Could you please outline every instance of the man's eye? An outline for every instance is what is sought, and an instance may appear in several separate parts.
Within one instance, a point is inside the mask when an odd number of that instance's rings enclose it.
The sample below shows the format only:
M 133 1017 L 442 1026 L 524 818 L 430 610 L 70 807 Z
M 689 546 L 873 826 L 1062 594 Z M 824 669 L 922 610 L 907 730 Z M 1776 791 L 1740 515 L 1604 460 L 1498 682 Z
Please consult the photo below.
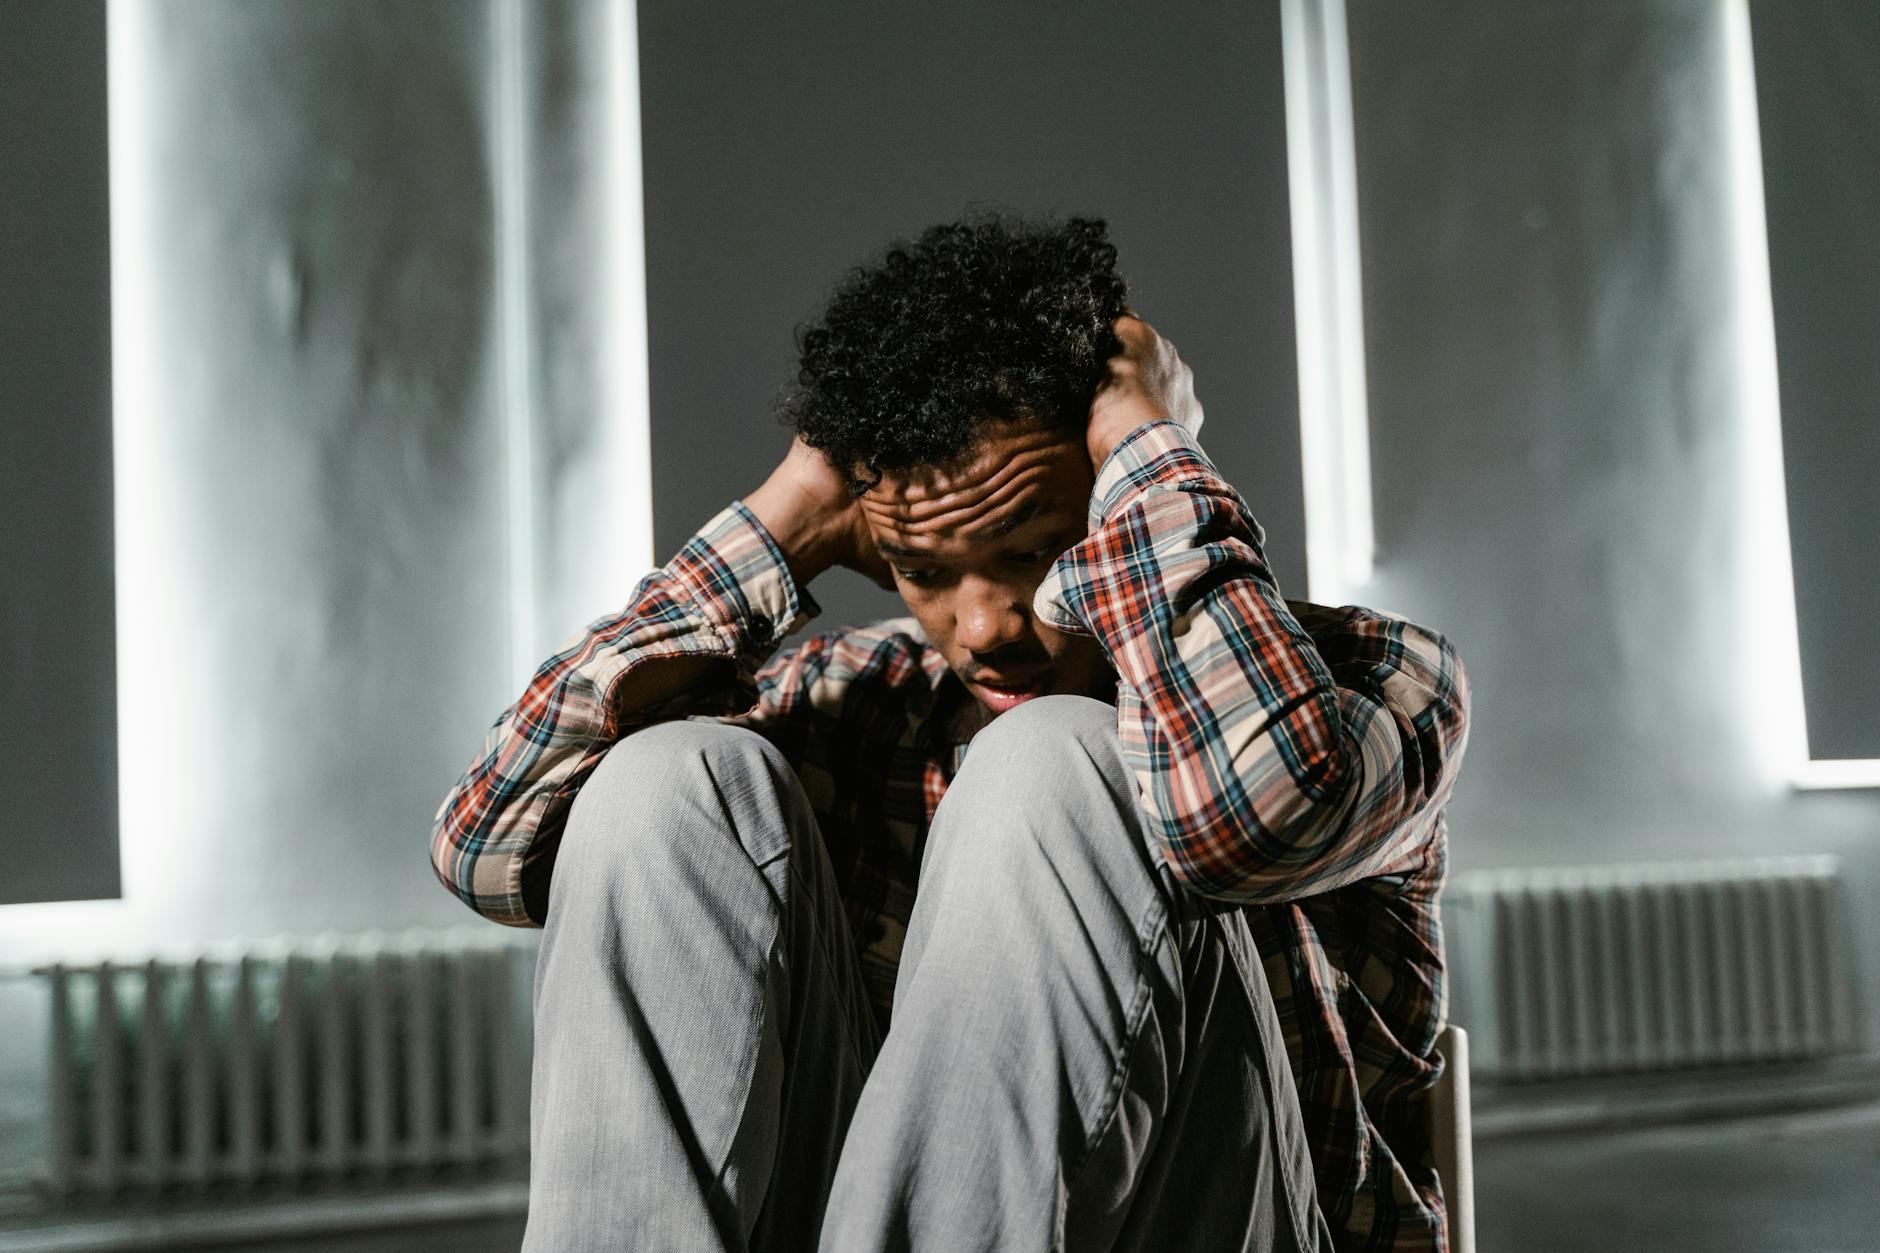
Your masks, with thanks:
M 932 572 L 927 570 L 910 570 L 897 567 L 894 570 L 895 575 L 904 581 L 917 586 L 924 585 L 930 582 Z
M 1028 553 L 1013 555 L 1011 559 L 1018 564 L 1027 566 L 1042 564 L 1055 560 L 1058 554 L 1055 549 L 1047 548 Z

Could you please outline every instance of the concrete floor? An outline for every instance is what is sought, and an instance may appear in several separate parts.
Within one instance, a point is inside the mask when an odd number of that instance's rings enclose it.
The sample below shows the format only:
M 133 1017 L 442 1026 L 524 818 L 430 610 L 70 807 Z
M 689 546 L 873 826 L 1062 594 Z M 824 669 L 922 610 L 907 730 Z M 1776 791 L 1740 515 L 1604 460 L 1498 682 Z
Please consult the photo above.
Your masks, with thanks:
M 1476 1143 L 1478 1248 L 1484 1253 L 1632 1253 L 1873 1253 L 1880 1248 L 1880 1102 L 1828 1111 L 1629 1131 L 1506 1137 Z
M 1880 1100 L 1802 1114 L 1771 1115 L 1618 1131 L 1499 1134 L 1477 1140 L 1477 1249 L 1489 1253 L 1880 1253 Z M 435 1208 L 431 1220 L 393 1229 L 275 1236 L 260 1246 L 234 1241 L 196 1246 L 164 1242 L 165 1248 L 265 1249 L 272 1253 L 511 1253 L 519 1247 L 524 1219 L 513 1212 L 436 1222 L 449 1208 Z M 154 1246 L 137 1243 L 102 1245 L 76 1241 L 46 1247 L 89 1250 Z

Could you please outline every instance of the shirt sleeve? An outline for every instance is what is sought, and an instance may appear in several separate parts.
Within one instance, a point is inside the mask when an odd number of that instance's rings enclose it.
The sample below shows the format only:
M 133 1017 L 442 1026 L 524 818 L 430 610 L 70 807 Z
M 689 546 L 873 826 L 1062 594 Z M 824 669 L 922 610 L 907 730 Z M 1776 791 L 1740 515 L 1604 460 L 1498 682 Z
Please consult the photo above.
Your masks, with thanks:
M 757 700 L 757 672 L 779 643 L 820 611 L 806 589 L 798 589 L 774 540 L 741 501 L 732 502 L 690 539 L 670 562 L 643 578 L 627 606 L 578 633 L 538 669 L 519 700 L 500 716 L 464 775 L 446 797 L 435 818 L 431 841 L 432 869 L 445 886 L 484 917 L 513 926 L 541 925 L 546 916 L 546 875 L 525 875 L 525 869 L 551 859 L 575 793 L 614 742 L 636 725 L 674 716 L 736 714 Z M 681 655 L 725 658 L 714 683 L 626 719 L 617 713 L 639 674 L 662 658 Z
M 1352 607 L 1327 613 L 1324 628 L 1337 638 L 1335 670 L 1282 598 L 1263 553 L 1263 532 L 1240 495 L 1222 479 L 1186 428 L 1166 419 L 1137 427 L 1104 461 L 1092 492 L 1088 536 L 1058 559 L 1035 595 L 1034 611 L 1058 629 L 1095 635 L 1119 674 L 1119 730 L 1150 824 L 1176 877 L 1200 895 L 1246 903 L 1275 903 L 1327 891 L 1397 869 L 1420 856 L 1452 790 L 1467 736 L 1468 688 L 1462 663 L 1443 636 L 1396 616 Z

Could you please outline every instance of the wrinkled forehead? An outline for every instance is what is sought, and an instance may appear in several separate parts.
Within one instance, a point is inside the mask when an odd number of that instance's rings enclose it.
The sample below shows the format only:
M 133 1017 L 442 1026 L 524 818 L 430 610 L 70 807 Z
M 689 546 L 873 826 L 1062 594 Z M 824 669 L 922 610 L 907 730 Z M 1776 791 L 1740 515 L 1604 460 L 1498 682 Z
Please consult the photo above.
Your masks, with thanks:
M 1092 476 L 1081 433 L 1028 425 L 994 430 L 955 464 L 883 472 L 879 481 L 859 499 L 863 513 L 876 533 L 937 541 L 947 537 L 1005 533 L 1039 516 L 1082 519 L 1087 504 Z

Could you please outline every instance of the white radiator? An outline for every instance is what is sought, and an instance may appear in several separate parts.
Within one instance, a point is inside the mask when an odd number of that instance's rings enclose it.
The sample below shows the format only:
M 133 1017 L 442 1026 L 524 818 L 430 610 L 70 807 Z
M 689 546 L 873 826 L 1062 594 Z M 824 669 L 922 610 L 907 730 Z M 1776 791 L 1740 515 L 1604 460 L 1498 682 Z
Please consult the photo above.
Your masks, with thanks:
M 1797 857 L 1664 865 L 1629 865 L 1457 875 L 1442 898 L 1454 997 L 1450 1018 L 1470 1029 L 1477 1073 L 1523 1079 L 1802 1060 L 1858 1049 L 1853 983 L 1838 864 L 1830 857 Z
M 44 1181 L 60 1195 L 129 1189 L 238 1187 L 488 1167 L 527 1156 L 527 991 L 534 937 L 482 928 L 265 944 L 191 957 L 35 967 L 51 996 L 49 1151 Z

